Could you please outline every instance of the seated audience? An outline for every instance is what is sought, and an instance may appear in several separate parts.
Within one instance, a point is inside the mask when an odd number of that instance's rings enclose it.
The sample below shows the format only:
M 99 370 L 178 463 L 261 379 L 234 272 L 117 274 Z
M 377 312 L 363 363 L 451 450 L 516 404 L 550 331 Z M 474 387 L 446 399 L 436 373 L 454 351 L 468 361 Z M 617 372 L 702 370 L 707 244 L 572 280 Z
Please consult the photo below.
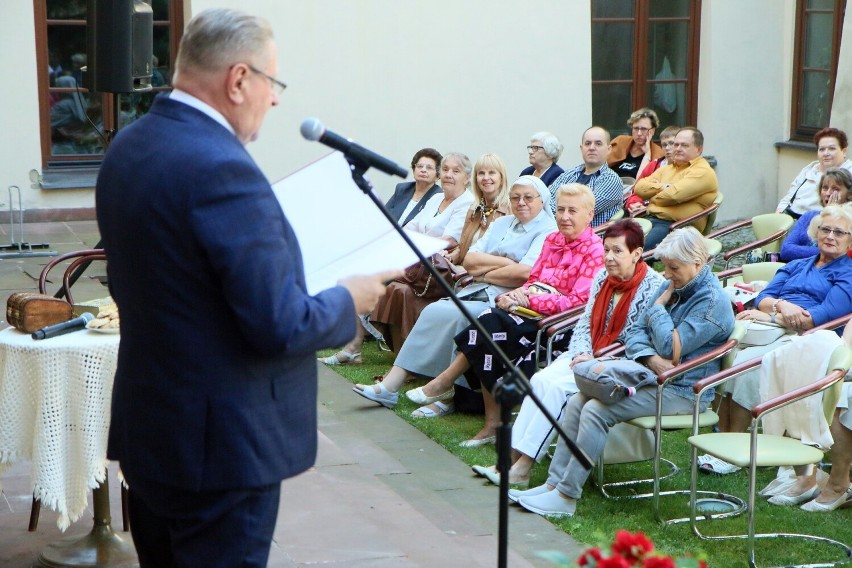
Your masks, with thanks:
M 659 123 L 659 119 L 656 113 L 650 108 L 642 108 L 633 112 L 627 120 L 627 124 L 630 128 L 631 134 L 621 135 L 612 140 L 611 149 L 608 159 L 608 165 L 620 177 L 626 177 L 637 178 L 649 162 L 664 155 L 663 149 L 652 140 Z
M 783 326 L 788 333 L 770 344 L 745 347 L 738 351 L 734 363 L 739 363 L 764 354 L 790 341 L 789 335 L 802 332 L 852 312 L 852 260 L 846 254 L 852 244 L 852 205 L 826 207 L 812 219 L 808 233 L 817 243 L 818 253 L 811 257 L 793 261 L 780 268 L 768 285 L 754 300 L 755 308 L 737 314 L 737 319 L 771 322 Z M 722 395 L 718 409 L 719 419 L 718 427 L 720 432 L 745 432 L 751 421 L 750 409 L 759 402 L 758 387 L 758 371 L 754 369 L 723 385 L 728 394 Z M 723 474 L 736 472 L 738 467 L 708 455 L 702 455 L 698 459 L 701 471 Z
M 396 220 L 403 226 L 420 212 L 431 197 L 443 190 L 436 182 L 438 178 L 438 169 L 443 157 L 438 151 L 432 148 L 423 148 L 416 153 L 412 159 L 411 166 L 415 181 L 409 182 L 403 182 L 397 185 L 393 194 L 385 204 Z
M 678 126 L 669 126 L 663 130 L 660 136 L 660 143 L 666 154 L 662 157 L 651 161 L 641 173 L 637 179 L 641 179 L 649 176 L 662 167 L 667 165 L 672 162 L 675 136 L 680 129 Z M 647 204 L 642 198 L 636 195 L 631 187 L 630 193 L 625 200 L 625 208 L 628 214 L 633 215 L 644 212 Z
M 817 132 L 813 139 L 817 147 L 817 154 L 818 160 L 807 165 L 792 182 L 789 190 L 779 203 L 776 209 L 777 213 L 785 213 L 796 219 L 808 211 L 820 209 L 822 205 L 819 198 L 818 183 L 822 174 L 829 168 L 841 167 L 852 173 L 852 161 L 847 159 L 847 152 L 848 140 L 845 132 L 836 128 L 826 127 Z
M 559 175 L 549 187 L 551 194 L 549 205 L 555 214 L 556 208 L 556 197 L 559 188 L 566 184 L 577 183 L 589 186 L 595 198 L 595 210 L 591 226 L 596 227 L 610 220 L 613 215 L 622 207 L 623 193 L 623 185 L 619 176 L 608 167 L 606 162 L 609 154 L 610 142 L 610 135 L 608 131 L 600 127 L 594 126 L 587 129 L 582 135 L 580 149 L 584 162 Z
M 531 375 L 534 369 L 537 320 L 523 316 L 517 309 L 523 308 L 545 316 L 563 312 L 586 302 L 593 278 L 603 265 L 603 244 L 589 225 L 594 208 L 594 197 L 588 187 L 580 184 L 566 184 L 558 190 L 556 220 L 558 231 L 547 236 L 542 251 L 524 285 L 496 297 L 496 307 L 482 312 L 478 317 L 479 321 L 507 356 L 524 374 Z M 461 443 L 465 447 L 474 447 L 494 442 L 496 430 L 500 421 L 499 408 L 491 393 L 497 379 L 509 370 L 493 353 L 471 324 L 454 336 L 458 353 L 451 364 L 426 385 L 408 391 L 405 396 L 423 406 L 413 412 L 412 416 L 430 418 L 449 413 L 453 409 L 454 382 L 467 371 L 468 383 L 475 391 L 481 387 L 485 411 L 485 425 L 473 438 Z
M 640 315 L 653 296 L 664 282 L 663 276 L 649 267 L 642 259 L 644 234 L 641 227 L 633 220 L 623 218 L 610 226 L 603 235 L 605 270 L 599 271 L 593 280 L 589 299 L 581 318 L 574 328 L 568 349 L 547 367 L 534 374 L 530 380 L 532 391 L 545 406 L 550 414 L 558 419 L 569 397 L 577 392 L 572 369 L 575 364 L 592 359 L 594 352 L 615 342 L 623 343 L 630 330 L 638 321 Z M 512 464 L 509 473 L 509 483 L 519 485 L 528 484 L 532 466 L 545 456 L 554 432 L 550 423 L 531 399 L 526 397 L 512 427 Z M 498 485 L 500 476 L 495 467 L 474 466 L 474 471 Z
M 471 245 L 483 235 L 493 221 L 509 213 L 508 185 L 505 165 L 502 159 L 495 154 L 488 153 L 481 156 L 474 166 L 473 186 L 474 204 L 469 208 L 458 246 L 441 251 L 457 272 L 464 272 L 462 264 Z M 418 296 L 409 284 L 395 281 L 388 285 L 386 294 L 381 298 L 370 316 L 371 321 L 382 334 L 391 349 L 397 352 L 412 329 L 421 311 L 434 300 Z
M 696 229 L 689 227 L 671 232 L 657 247 L 668 283 L 661 286 L 626 337 L 626 356 L 643 364 L 658 374 L 674 367 L 674 332 L 679 335 L 683 362 L 699 356 L 723 344 L 733 331 L 734 319 L 730 304 L 718 280 L 706 264 L 707 252 L 705 241 Z M 570 397 L 562 422 L 565 431 L 594 463 L 603 453 L 610 427 L 636 417 L 656 414 L 657 388 L 655 384 L 638 388 L 635 394 L 610 405 L 578 392 Z M 509 497 L 526 509 L 541 515 L 573 516 L 590 472 L 571 453 L 564 441 L 560 438 L 550 466 L 546 484 L 527 490 L 510 490 Z M 692 384 L 719 370 L 721 363 L 717 360 L 686 372 L 663 390 L 662 408 L 665 414 L 692 414 Z M 712 392 L 702 397 L 700 407 L 704 411 L 712 399 Z
M 547 132 L 539 132 L 531 135 L 530 144 L 527 148 L 530 165 L 522 171 L 519 175 L 532 175 L 541 179 L 546 186 L 550 186 L 555 178 L 563 173 L 563 169 L 556 163 L 561 155 L 563 146 L 554 134 Z
M 523 284 L 528 278 L 533 265 L 540 254 L 546 237 L 555 227 L 552 213 L 543 204 L 550 194 L 540 179 L 533 176 L 521 176 L 510 188 L 510 204 L 513 215 L 500 218 L 493 222 L 485 235 L 470 248 L 464 260 L 464 267 L 475 282 L 459 292 L 467 311 L 475 316 L 487 308 L 494 306 L 495 299 L 500 295 Z M 467 320 L 450 300 L 443 299 L 429 305 L 424 309 L 398 354 L 395 363 L 379 385 L 356 385 L 353 391 L 390 409 L 397 405 L 399 388 L 410 377 L 435 377 L 452 362 L 454 348 L 453 337 L 467 325 Z
M 443 157 L 440 167 L 443 191 L 435 194 L 423 205 L 420 212 L 405 225 L 405 229 L 445 239 L 450 247 L 456 246 L 460 239 L 467 212 L 474 199 L 472 194 L 467 190 L 471 177 L 471 164 L 469 158 L 464 154 L 452 152 Z M 361 348 L 366 333 L 359 317 L 356 328 L 356 337 L 339 352 L 319 360 L 328 365 L 361 364 Z
M 796 221 L 782 245 L 780 251 L 780 257 L 782 261 L 787 262 L 801 258 L 812 257 L 818 253 L 816 242 L 811 240 L 808 231 L 811 220 L 819 213 L 820 209 L 814 209 L 804 214 Z M 843 205 L 852 199 L 852 175 L 847 170 L 840 168 L 828 168 L 822 176 L 818 185 L 819 198 L 822 207 L 829 205 Z
M 659 169 L 648 177 L 638 180 L 634 187 L 634 193 L 649 203 L 647 208 L 648 218 L 653 225 L 645 241 L 647 251 L 654 249 L 664 236 L 668 234 L 672 223 L 701 212 L 713 203 L 718 193 L 718 183 L 715 173 L 706 160 L 701 156 L 704 140 L 702 133 L 695 127 L 684 127 L 676 133 L 672 163 Z M 693 225 L 700 231 L 704 230 L 707 219 L 701 219 Z

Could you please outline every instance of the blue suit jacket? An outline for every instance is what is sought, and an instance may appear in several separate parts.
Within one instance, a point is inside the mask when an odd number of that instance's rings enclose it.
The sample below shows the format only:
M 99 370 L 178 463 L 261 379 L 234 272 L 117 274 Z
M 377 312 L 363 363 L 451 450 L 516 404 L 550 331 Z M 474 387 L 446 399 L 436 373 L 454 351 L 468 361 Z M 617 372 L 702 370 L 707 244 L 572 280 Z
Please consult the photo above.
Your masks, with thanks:
M 436 183 L 427 191 L 405 219 L 400 219 L 403 213 L 414 194 L 415 188 L 415 182 L 405 182 L 397 184 L 394 193 L 385 204 L 396 220 L 403 226 L 420 212 L 431 197 L 437 193 L 441 192 L 442 188 Z
M 299 244 L 264 176 L 235 136 L 204 113 L 160 95 L 148 114 L 119 133 L 107 153 L 97 181 L 96 200 L 99 227 L 108 258 L 108 282 L 121 314 L 121 342 L 114 386 L 108 457 L 118 460 L 130 483 L 142 479 L 193 490 L 235 489 L 270 484 L 305 470 L 314 463 L 316 450 L 316 349 L 343 344 L 354 334 L 355 311 L 348 291 L 338 286 L 312 297 L 307 294 Z

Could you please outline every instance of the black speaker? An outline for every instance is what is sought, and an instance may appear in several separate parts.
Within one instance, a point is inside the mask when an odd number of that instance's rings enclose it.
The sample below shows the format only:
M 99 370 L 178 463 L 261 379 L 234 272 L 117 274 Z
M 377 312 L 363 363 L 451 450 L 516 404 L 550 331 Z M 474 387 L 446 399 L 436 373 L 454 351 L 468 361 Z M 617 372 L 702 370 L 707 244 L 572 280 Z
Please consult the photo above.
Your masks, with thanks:
M 91 91 L 100 92 L 125 93 L 145 92 L 151 89 L 153 42 L 153 11 L 150 5 L 142 0 L 87 0 L 87 70 L 84 76 L 84 86 Z

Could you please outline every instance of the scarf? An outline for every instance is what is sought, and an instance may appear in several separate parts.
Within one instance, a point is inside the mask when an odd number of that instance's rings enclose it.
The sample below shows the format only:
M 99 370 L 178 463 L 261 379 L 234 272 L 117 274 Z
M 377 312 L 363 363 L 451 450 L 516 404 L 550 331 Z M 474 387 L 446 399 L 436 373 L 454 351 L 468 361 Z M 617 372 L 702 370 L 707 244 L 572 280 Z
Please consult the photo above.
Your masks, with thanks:
M 594 302 L 591 317 L 591 333 L 593 352 L 613 343 L 625 325 L 629 308 L 641 282 L 644 278 L 648 268 L 646 263 L 641 260 L 637 263 L 633 276 L 629 280 L 623 281 L 608 275 L 603 284 Z M 617 304 L 609 321 L 605 324 L 607 309 L 614 294 L 619 292 L 624 294 Z

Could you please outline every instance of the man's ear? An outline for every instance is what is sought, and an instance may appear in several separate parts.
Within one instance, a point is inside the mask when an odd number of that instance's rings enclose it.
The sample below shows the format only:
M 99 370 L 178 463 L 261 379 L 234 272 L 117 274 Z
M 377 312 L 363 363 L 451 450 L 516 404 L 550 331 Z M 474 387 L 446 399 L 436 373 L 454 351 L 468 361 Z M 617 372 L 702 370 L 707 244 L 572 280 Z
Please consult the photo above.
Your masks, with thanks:
M 226 80 L 226 93 L 229 100 L 235 104 L 241 104 L 245 99 L 245 95 L 244 91 L 249 70 L 245 64 L 241 63 L 237 63 L 228 69 Z

